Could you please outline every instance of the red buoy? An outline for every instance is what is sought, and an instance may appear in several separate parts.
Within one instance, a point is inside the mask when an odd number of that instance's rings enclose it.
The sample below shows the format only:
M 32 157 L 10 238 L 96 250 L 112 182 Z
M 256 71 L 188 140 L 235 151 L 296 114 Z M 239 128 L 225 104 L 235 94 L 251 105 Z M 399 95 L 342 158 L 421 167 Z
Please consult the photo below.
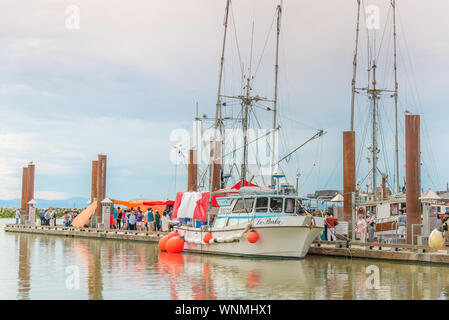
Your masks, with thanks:
M 177 236 L 174 237 L 167 240 L 166 247 L 168 253 L 181 253 L 184 247 L 184 241 L 181 237 Z
M 253 230 L 252 230 L 248 233 L 247 238 L 248 242 L 252 243 L 256 243 L 259 239 L 259 235 L 257 231 Z
M 159 241 L 158 246 L 161 252 L 162 251 L 166 251 L 166 244 L 169 239 L 167 234 L 166 236 L 162 237 Z
M 174 231 L 172 232 L 167 235 L 169 240 L 171 238 L 173 237 L 180 236 L 180 234 L 178 232 Z
M 212 238 L 212 234 L 209 232 L 208 232 L 204 235 L 203 240 L 205 243 L 209 243 Z

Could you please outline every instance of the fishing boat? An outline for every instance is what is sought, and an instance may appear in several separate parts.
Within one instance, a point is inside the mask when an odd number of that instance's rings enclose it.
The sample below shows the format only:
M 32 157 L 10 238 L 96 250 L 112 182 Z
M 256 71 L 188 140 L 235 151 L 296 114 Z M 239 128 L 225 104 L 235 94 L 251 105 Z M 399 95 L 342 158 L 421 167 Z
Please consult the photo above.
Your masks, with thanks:
M 181 222 L 174 228 L 184 240 L 184 251 L 212 254 L 219 254 L 241 256 L 289 258 L 302 258 L 306 255 L 313 240 L 321 234 L 324 228 L 324 218 L 312 215 L 299 196 L 297 190 L 287 183 L 284 172 L 278 169 L 278 165 L 307 143 L 325 134 L 324 130 L 320 130 L 308 140 L 279 160 L 274 155 L 276 141 L 275 134 L 280 128 L 277 119 L 278 97 L 279 42 L 282 8 L 281 4 L 276 7 L 277 25 L 275 74 L 274 98 L 270 99 L 252 94 L 252 84 L 255 76 L 251 69 L 252 59 L 249 64 L 248 73 L 242 78 L 244 86 L 240 95 L 226 95 L 221 93 L 225 49 L 231 0 L 226 0 L 225 25 L 216 109 L 214 121 L 215 134 L 210 141 L 210 154 L 208 168 L 202 171 L 203 176 L 209 176 L 209 189 L 206 193 L 198 191 L 197 180 L 197 168 L 193 160 L 196 158 L 195 150 L 191 149 L 189 155 L 188 172 L 189 179 L 187 192 L 178 193 L 174 207 L 173 217 Z M 224 123 L 226 119 L 223 115 L 223 107 L 233 104 L 241 108 L 236 123 L 241 124 L 242 145 L 232 152 L 241 151 L 243 161 L 237 171 L 239 183 L 231 188 L 226 188 L 226 178 L 233 174 L 225 172 L 224 147 L 229 138 L 226 134 Z M 248 148 L 257 141 L 270 135 L 270 165 L 268 177 L 269 183 L 262 187 L 252 184 L 255 174 L 248 169 Z M 261 102 L 274 104 L 269 108 L 264 106 L 264 112 L 273 112 L 272 127 L 267 135 L 251 140 L 248 133 L 250 116 Z M 237 167 L 233 161 L 231 171 Z M 251 59 L 253 45 L 251 44 Z
M 176 228 L 179 234 L 184 237 L 185 245 L 183 250 L 188 251 L 215 254 L 222 254 L 242 256 L 256 256 L 294 258 L 304 258 L 312 242 L 322 231 L 324 227 L 324 218 L 314 216 L 306 214 L 302 206 L 302 199 L 289 195 L 282 195 L 271 193 L 258 193 L 254 190 L 247 190 L 246 194 L 242 193 L 234 196 L 223 197 L 217 200 L 220 206 L 218 213 L 211 225 L 200 228 L 195 228 L 187 226 L 180 226 Z

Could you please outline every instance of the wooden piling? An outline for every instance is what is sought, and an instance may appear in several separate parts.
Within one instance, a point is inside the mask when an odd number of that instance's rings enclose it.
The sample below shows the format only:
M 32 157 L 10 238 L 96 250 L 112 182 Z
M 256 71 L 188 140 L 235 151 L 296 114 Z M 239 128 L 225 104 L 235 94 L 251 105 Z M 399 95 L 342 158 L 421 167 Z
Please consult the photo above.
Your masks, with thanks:
M 191 149 L 189 152 L 188 174 L 188 191 L 191 192 L 195 191 L 196 192 L 198 190 L 197 179 L 198 159 L 197 158 L 197 150 Z
M 212 192 L 216 191 L 221 189 L 221 172 L 222 166 L 221 162 L 222 154 L 222 142 L 220 141 L 211 141 L 211 148 L 213 148 L 213 152 L 212 175 Z
M 352 193 L 355 192 L 356 182 L 356 174 L 355 151 L 355 131 L 344 131 L 343 134 L 343 168 L 344 208 L 344 221 L 352 221 L 353 209 L 352 197 Z
M 412 238 L 412 234 L 419 234 L 421 227 L 413 227 L 413 225 L 422 224 L 421 214 L 421 210 L 419 202 L 419 198 L 421 193 L 421 186 L 420 182 L 421 178 L 420 173 L 420 115 L 406 115 L 405 119 L 406 125 L 405 131 L 406 135 L 406 210 L 407 242 L 409 244 L 416 243 Z
M 99 154 L 98 157 L 97 172 L 96 191 L 98 204 L 95 215 L 96 215 L 97 224 L 100 223 L 108 223 L 103 221 L 102 220 L 102 210 L 101 201 L 105 199 L 106 197 L 106 181 L 107 157 L 108 156 Z

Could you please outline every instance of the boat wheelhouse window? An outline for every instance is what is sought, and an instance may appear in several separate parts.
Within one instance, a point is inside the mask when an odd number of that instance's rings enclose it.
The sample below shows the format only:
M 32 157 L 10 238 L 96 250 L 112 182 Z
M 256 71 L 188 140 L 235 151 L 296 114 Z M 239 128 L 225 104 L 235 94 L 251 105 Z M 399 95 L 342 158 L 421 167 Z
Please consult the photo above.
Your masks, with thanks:
M 260 213 L 261 212 L 267 212 L 268 206 L 268 198 L 266 197 L 261 197 L 256 199 L 256 206 L 255 211 Z
M 235 213 L 248 213 L 252 212 L 252 210 L 254 202 L 254 198 L 249 198 L 245 199 L 238 199 L 234 207 L 232 212 Z
M 270 205 L 271 212 L 282 212 L 283 199 L 281 198 L 271 198 Z
M 294 213 L 295 205 L 295 199 L 290 198 L 286 198 L 285 201 L 285 207 L 284 209 L 285 213 Z

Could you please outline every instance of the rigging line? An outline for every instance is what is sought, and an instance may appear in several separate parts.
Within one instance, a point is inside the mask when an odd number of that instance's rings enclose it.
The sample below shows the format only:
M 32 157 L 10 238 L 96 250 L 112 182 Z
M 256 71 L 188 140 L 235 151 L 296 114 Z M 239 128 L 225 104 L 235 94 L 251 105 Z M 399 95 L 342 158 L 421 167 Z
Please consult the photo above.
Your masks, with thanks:
M 240 49 L 237 34 L 237 30 L 235 20 L 234 11 L 232 1 L 230 1 L 231 13 L 231 18 L 234 28 L 234 35 L 236 43 L 237 50 L 240 64 L 241 74 L 243 78 L 244 72 L 243 62 L 242 62 Z
M 371 113 L 366 111 L 365 116 L 366 114 L 365 119 L 363 128 L 364 128 L 361 141 L 357 159 L 357 167 L 356 172 L 358 173 L 360 168 L 361 162 L 362 157 L 365 152 L 365 146 L 367 138 L 368 132 L 369 123 L 371 120 Z M 361 112 L 358 114 L 362 114 Z
M 379 127 L 379 134 L 381 139 L 381 143 L 384 163 L 385 169 L 385 170 L 388 176 L 390 176 L 390 169 L 388 165 L 389 162 L 387 150 L 386 146 L 385 139 L 384 129 L 382 125 L 381 125 L 383 117 L 381 115 L 380 109 L 381 108 L 384 107 L 383 102 L 380 98 L 380 102 L 379 106 L 381 107 L 378 109 L 378 114 L 379 124 L 378 129 Z
M 439 183 L 441 184 L 440 175 L 438 175 L 439 169 L 438 165 L 435 159 L 432 145 L 432 141 L 428 135 L 427 129 L 428 131 L 427 122 L 424 116 L 422 122 L 423 124 L 423 129 L 424 137 L 428 137 L 428 145 L 430 153 L 430 156 L 433 161 L 433 167 L 435 170 L 436 177 Z M 415 73 L 414 68 L 410 54 L 408 43 L 406 38 L 401 16 L 399 10 L 397 10 L 398 15 L 403 35 L 403 40 L 405 45 L 407 56 L 408 56 L 411 73 Z M 417 100 L 417 105 L 420 110 L 421 114 L 424 114 L 422 106 L 422 101 L 419 92 L 416 77 L 412 77 L 414 82 L 415 92 Z
M 371 83 L 371 75 L 370 71 L 372 64 L 372 51 L 370 45 L 370 35 L 369 30 L 366 26 L 365 31 L 366 29 L 367 52 L 367 66 L 368 70 L 367 75 L 367 87 L 369 90 Z M 367 19 L 366 14 L 366 10 L 365 6 L 364 1 L 362 1 L 362 5 L 364 9 L 363 12 L 364 12 L 365 22 Z
M 388 10 L 387 17 L 385 23 L 381 40 L 378 51 L 376 61 L 379 59 L 381 50 L 383 43 L 384 38 L 386 31 L 387 26 L 390 19 L 391 9 L 392 9 L 390 5 Z
M 267 34 L 267 35 L 263 49 L 257 65 L 256 70 L 254 74 L 254 78 L 255 78 L 261 64 L 262 59 L 264 55 L 268 42 L 269 39 L 271 35 L 276 17 L 277 15 L 277 9 L 276 12 L 274 14 L 271 25 Z M 254 82 L 254 79 L 253 80 Z

